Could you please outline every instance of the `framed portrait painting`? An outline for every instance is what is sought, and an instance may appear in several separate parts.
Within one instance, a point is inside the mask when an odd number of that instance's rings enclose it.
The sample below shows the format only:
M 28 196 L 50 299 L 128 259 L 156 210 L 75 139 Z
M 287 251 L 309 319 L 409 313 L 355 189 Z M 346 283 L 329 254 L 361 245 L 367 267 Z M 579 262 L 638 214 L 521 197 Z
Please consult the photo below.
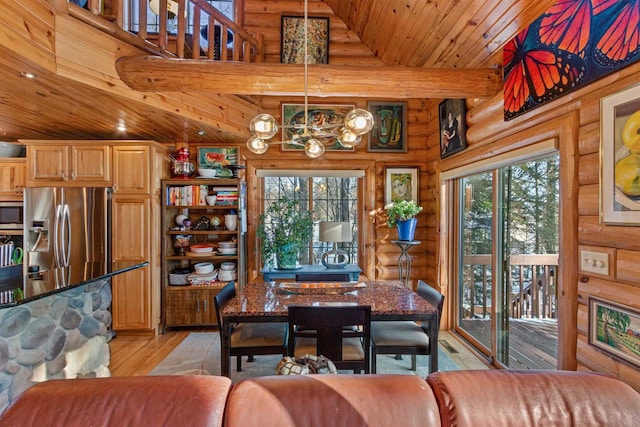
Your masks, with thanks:
M 384 169 L 385 179 L 385 206 L 397 200 L 413 200 L 419 205 L 418 195 L 419 185 L 419 167 L 388 167 Z
M 439 104 L 440 141 L 440 151 L 441 159 L 466 149 L 466 107 L 464 99 L 446 99 Z
M 636 85 L 618 93 L 602 98 L 600 105 L 601 144 L 600 151 L 601 170 L 600 189 L 600 214 L 602 223 L 633 225 L 640 225 L 640 133 L 640 85 Z
M 286 64 L 304 64 L 305 60 L 304 37 L 304 16 L 285 16 L 283 15 L 281 19 L 281 63 Z M 308 64 L 328 64 L 329 38 L 329 17 L 308 17 L 307 42 Z
M 392 152 L 407 153 L 406 119 L 407 109 L 406 102 L 379 102 L 371 101 L 367 103 L 367 109 L 374 115 L 374 126 L 368 137 L 368 152 Z
M 623 306 L 597 297 L 589 296 L 589 300 L 588 320 L 589 318 L 588 339 L 589 344 L 616 358 L 634 366 L 640 369 L 640 311 L 627 306 Z
M 345 117 L 348 112 L 355 108 L 354 105 L 307 105 L 308 124 L 312 126 L 317 126 L 330 125 L 344 122 Z M 283 141 L 290 141 L 295 134 L 302 135 L 304 131 L 299 125 L 304 124 L 305 118 L 305 111 L 304 104 L 282 104 L 282 135 Z M 354 151 L 354 148 L 348 148 L 341 145 L 335 136 L 327 136 L 321 137 L 315 137 L 322 143 L 327 151 Z M 295 151 L 304 150 L 303 145 L 289 144 L 282 144 L 282 151 Z

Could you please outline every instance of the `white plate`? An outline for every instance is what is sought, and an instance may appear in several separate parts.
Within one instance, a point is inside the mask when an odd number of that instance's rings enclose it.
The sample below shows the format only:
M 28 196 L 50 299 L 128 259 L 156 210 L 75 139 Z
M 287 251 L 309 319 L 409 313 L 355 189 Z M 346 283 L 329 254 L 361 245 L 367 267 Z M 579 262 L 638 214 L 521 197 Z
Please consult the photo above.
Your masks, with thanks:
M 191 252 L 202 253 L 211 252 L 213 251 L 213 247 L 209 246 L 204 247 L 190 246 L 190 250 Z
M 235 255 L 237 252 L 237 248 L 218 248 L 218 253 L 222 255 Z

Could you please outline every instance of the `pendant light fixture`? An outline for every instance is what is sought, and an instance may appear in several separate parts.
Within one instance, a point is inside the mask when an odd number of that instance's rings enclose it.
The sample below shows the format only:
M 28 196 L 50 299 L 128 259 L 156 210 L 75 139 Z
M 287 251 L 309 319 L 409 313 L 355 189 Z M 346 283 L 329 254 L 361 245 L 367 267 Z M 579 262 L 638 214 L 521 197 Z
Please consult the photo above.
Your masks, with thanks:
M 307 0 L 305 0 L 304 5 L 304 124 L 284 126 L 283 128 L 301 130 L 301 134 L 295 132 L 290 141 L 268 141 L 278 132 L 278 124 L 272 115 L 264 113 L 259 114 L 251 120 L 250 125 L 251 136 L 247 142 L 247 148 L 254 154 L 265 154 L 271 144 L 288 144 L 304 147 L 305 154 L 309 157 L 316 158 L 324 154 L 325 146 L 319 139 L 330 137 L 336 138 L 339 143 L 346 148 L 353 148 L 361 142 L 362 136 L 370 131 L 373 127 L 373 115 L 367 110 L 356 108 L 346 114 L 343 124 L 313 125 L 309 124 L 308 105 L 308 10 Z

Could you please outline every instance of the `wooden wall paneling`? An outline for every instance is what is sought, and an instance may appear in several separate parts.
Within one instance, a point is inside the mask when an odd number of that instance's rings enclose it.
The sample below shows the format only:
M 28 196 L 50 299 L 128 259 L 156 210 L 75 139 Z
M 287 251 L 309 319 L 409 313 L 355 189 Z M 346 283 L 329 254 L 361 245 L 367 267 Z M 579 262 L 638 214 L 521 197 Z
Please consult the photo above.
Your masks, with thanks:
M 580 185 L 585 185 L 597 183 L 599 182 L 599 173 L 600 175 L 599 166 L 600 164 L 599 159 L 599 153 L 592 153 L 586 155 L 580 156 L 579 163 L 579 173 L 578 177 Z
M 581 216 L 599 216 L 599 206 L 600 202 L 599 197 L 599 184 L 595 183 L 597 184 L 581 185 L 579 188 L 578 207 L 577 205 L 578 213 Z
M 621 249 L 616 251 L 616 261 L 614 266 L 610 266 L 610 268 L 614 268 L 616 273 L 616 280 L 622 283 L 633 285 L 638 287 L 636 290 L 629 289 L 631 292 L 640 294 L 640 276 L 639 272 L 640 260 L 640 252 Z
M 637 376 L 637 369 L 608 355 L 588 344 L 588 339 L 580 334 L 577 345 L 578 355 L 578 361 L 585 366 L 595 371 L 604 372 L 609 372 L 627 383 L 640 393 L 640 381 Z
M 598 216 L 584 216 L 579 219 L 578 237 L 581 244 L 600 246 L 613 247 L 631 250 L 640 250 L 640 227 L 629 226 L 609 225 L 600 223 Z

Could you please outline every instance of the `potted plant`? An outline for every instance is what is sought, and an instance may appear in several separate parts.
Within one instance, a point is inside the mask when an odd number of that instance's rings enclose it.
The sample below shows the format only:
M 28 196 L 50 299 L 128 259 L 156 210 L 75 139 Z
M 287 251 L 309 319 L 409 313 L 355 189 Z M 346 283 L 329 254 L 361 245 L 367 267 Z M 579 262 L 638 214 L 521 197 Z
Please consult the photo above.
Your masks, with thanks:
M 397 226 L 398 232 L 398 239 L 404 241 L 410 241 L 414 240 L 415 231 L 417 223 L 415 216 L 424 209 L 413 200 L 400 199 L 402 200 L 396 200 L 386 207 L 387 213 L 387 226 L 390 228 Z
M 260 215 L 260 223 L 256 235 L 260 239 L 262 259 L 265 265 L 272 266 L 275 257 L 277 269 L 293 269 L 297 267 L 298 254 L 302 249 L 307 248 L 313 232 L 313 224 L 311 212 L 302 209 L 298 201 L 290 199 L 280 199 L 270 204 L 264 213 Z

